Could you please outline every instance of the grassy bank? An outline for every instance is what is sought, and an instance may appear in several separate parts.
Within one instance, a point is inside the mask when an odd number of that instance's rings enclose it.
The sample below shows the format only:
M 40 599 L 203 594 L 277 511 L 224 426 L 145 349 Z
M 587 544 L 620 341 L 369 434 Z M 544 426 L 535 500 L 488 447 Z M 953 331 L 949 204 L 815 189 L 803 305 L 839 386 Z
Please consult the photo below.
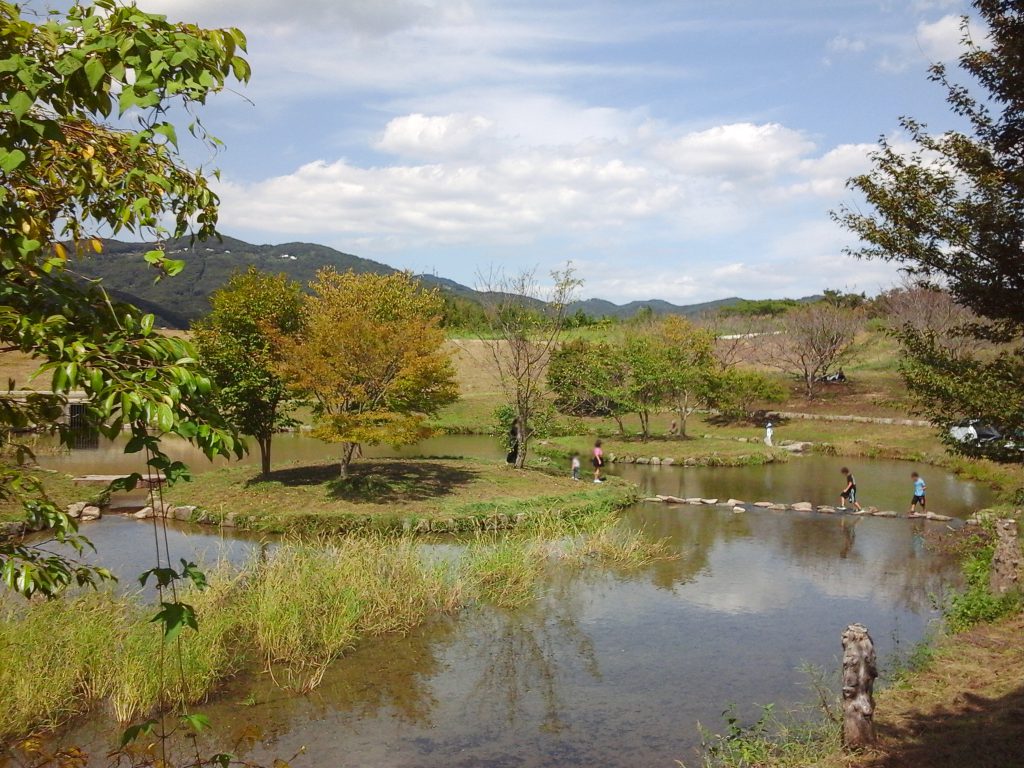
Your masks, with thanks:
M 635 500 L 637 491 L 627 483 L 585 484 L 538 470 L 517 471 L 492 462 L 458 459 L 412 459 L 408 460 L 368 460 L 352 465 L 348 479 L 339 479 L 336 464 L 298 465 L 281 468 L 262 479 L 251 467 L 234 466 L 198 475 L 192 482 L 175 485 L 166 495 L 173 504 L 198 506 L 194 518 L 202 522 L 229 524 L 237 527 L 272 532 L 333 533 L 356 530 L 434 532 L 455 532 L 521 525 L 531 517 L 545 513 L 555 513 L 568 518 L 619 508 Z
M 61 473 L 37 469 L 27 470 L 27 475 L 36 478 L 42 483 L 48 497 L 56 504 L 62 508 L 76 501 L 87 501 L 91 503 L 101 503 L 106 495 L 96 487 L 84 487 L 75 485 L 72 476 Z M 21 505 L 17 503 L 11 498 L 0 499 L 0 522 L 24 519 L 24 511 Z
M 947 632 L 919 646 L 903 666 L 881 681 L 888 686 L 876 693 L 875 722 L 879 737 L 878 746 L 865 753 L 847 754 L 842 749 L 839 700 L 830 701 L 831 695 L 821 698 L 829 704 L 826 712 L 777 715 L 768 707 L 759 721 L 746 727 L 731 719 L 723 733 L 706 732 L 700 764 L 705 768 L 896 768 L 959 768 L 966 765 L 982 768 L 1002 768 L 1024 764 L 1024 630 L 1021 595 L 995 596 L 987 591 L 992 543 L 984 532 L 962 532 L 956 547 L 961 550 L 967 588 L 945 606 Z
M 637 438 L 612 437 L 602 439 L 602 447 L 608 460 L 614 462 L 632 462 L 638 459 L 643 463 L 653 457 L 663 460 L 670 459 L 673 464 L 691 466 L 756 466 L 779 461 L 787 461 L 791 457 L 785 450 L 768 448 L 761 442 L 742 442 L 726 437 L 703 437 L 685 440 L 657 436 L 644 442 Z M 587 436 L 551 438 L 535 445 L 534 451 L 554 461 L 567 465 L 569 458 L 574 451 L 579 453 L 586 466 L 595 438 Z
M 570 522 L 550 515 L 536 519 L 533 530 L 506 536 L 483 534 L 466 546 L 459 557 L 437 559 L 422 542 L 407 536 L 354 536 L 322 542 L 286 542 L 264 560 L 256 559 L 238 570 L 223 567 L 210 574 L 210 588 L 187 593 L 184 599 L 196 607 L 201 629 L 181 634 L 181 677 L 171 645 L 164 679 L 159 675 L 160 629 L 149 621 L 155 609 L 137 597 L 90 593 L 39 604 L 8 600 L 0 605 L 0 688 L 4 693 L 4 706 L 0 710 L 0 738 L 19 736 L 38 729 L 53 729 L 73 717 L 103 706 L 123 723 L 145 716 L 163 699 L 172 706 L 205 699 L 224 680 L 244 670 L 269 670 L 278 683 L 303 692 L 318 685 L 328 665 L 368 638 L 409 632 L 435 614 L 451 612 L 475 602 L 510 608 L 533 600 L 544 584 L 543 575 L 550 567 L 640 567 L 671 554 L 665 543 L 617 527 L 614 516 L 602 511 Z

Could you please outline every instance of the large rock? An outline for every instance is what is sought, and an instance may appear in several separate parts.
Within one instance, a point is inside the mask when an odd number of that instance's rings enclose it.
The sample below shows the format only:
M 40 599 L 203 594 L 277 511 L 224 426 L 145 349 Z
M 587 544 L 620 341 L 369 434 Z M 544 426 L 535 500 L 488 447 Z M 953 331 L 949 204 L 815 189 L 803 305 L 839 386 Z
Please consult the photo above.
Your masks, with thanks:
M 25 523 L 22 521 L 0 521 L 0 539 L 22 536 L 25 532 Z
M 662 463 L 661 459 L 660 458 L 655 456 L 656 457 L 651 457 L 649 460 L 649 464 L 654 465 L 661 465 Z
M 197 508 L 195 505 L 184 505 L 174 507 L 171 511 L 171 515 L 173 519 L 186 522 L 191 521 Z
M 795 511 L 801 511 L 810 512 L 814 510 L 814 505 L 809 502 L 797 502 L 790 507 Z
M 639 464 L 646 465 L 651 463 L 649 457 L 637 457 L 634 463 Z
M 952 520 L 953 517 L 936 513 L 928 511 L 925 516 L 930 520 L 946 522 Z
M 134 518 L 140 520 L 144 520 L 152 518 L 154 515 L 154 511 L 152 506 L 146 506 L 135 512 L 133 515 Z
M 671 457 L 662 458 L 661 462 L 662 466 L 669 466 L 675 464 L 675 459 Z
M 83 521 L 92 521 L 100 519 L 102 515 L 102 511 L 98 506 L 92 505 L 87 505 L 82 510 L 80 519 Z
M 77 519 L 81 517 L 82 512 L 88 504 L 82 500 L 68 505 L 66 512 L 69 517 Z

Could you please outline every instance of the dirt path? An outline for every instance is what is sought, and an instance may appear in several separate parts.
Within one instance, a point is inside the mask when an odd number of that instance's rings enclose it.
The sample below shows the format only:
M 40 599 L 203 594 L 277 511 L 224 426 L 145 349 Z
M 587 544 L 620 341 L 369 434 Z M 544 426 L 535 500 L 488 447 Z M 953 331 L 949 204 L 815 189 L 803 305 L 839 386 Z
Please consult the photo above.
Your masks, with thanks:
M 1023 614 L 995 624 L 982 626 L 940 642 L 929 670 L 914 674 L 908 684 L 888 690 L 879 697 L 877 723 L 881 740 L 880 754 L 854 761 L 858 768 L 1024 768 L 1024 618 Z

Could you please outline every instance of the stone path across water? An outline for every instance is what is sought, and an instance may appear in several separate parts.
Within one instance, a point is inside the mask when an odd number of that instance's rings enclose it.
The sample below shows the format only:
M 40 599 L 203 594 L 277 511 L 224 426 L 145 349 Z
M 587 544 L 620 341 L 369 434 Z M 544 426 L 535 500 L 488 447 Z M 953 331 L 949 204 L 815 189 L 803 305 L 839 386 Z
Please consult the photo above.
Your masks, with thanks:
M 747 502 L 732 498 L 724 501 L 716 498 L 685 498 L 668 495 L 656 495 L 642 500 L 649 503 L 661 503 L 677 505 L 714 506 L 731 508 L 734 513 L 743 513 L 754 510 L 783 511 L 790 511 L 837 515 L 862 516 L 869 516 L 886 518 L 923 519 L 962 525 L 965 521 L 932 512 L 923 513 L 901 514 L 894 511 L 880 510 L 875 507 L 868 507 L 860 511 L 850 508 L 841 508 L 828 505 L 815 505 L 810 502 L 782 503 L 770 501 Z M 973 519 L 965 522 L 971 523 Z

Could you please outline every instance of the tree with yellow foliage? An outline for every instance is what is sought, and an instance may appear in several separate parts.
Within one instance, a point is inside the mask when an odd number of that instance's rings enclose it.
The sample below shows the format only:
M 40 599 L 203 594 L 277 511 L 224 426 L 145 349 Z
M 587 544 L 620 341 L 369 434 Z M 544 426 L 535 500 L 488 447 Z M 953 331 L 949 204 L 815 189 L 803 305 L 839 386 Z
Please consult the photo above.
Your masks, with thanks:
M 314 294 L 306 300 L 304 328 L 296 337 L 277 339 L 282 372 L 294 390 L 312 400 L 317 422 L 313 434 L 326 442 L 341 443 L 340 476 L 345 477 L 362 444 L 409 445 L 430 435 L 425 419 L 459 398 L 453 365 L 443 346 L 446 337 L 439 325 L 444 300 L 436 290 L 426 291 L 408 272 L 388 275 L 343 273 L 328 268 L 320 271 L 311 285 Z

